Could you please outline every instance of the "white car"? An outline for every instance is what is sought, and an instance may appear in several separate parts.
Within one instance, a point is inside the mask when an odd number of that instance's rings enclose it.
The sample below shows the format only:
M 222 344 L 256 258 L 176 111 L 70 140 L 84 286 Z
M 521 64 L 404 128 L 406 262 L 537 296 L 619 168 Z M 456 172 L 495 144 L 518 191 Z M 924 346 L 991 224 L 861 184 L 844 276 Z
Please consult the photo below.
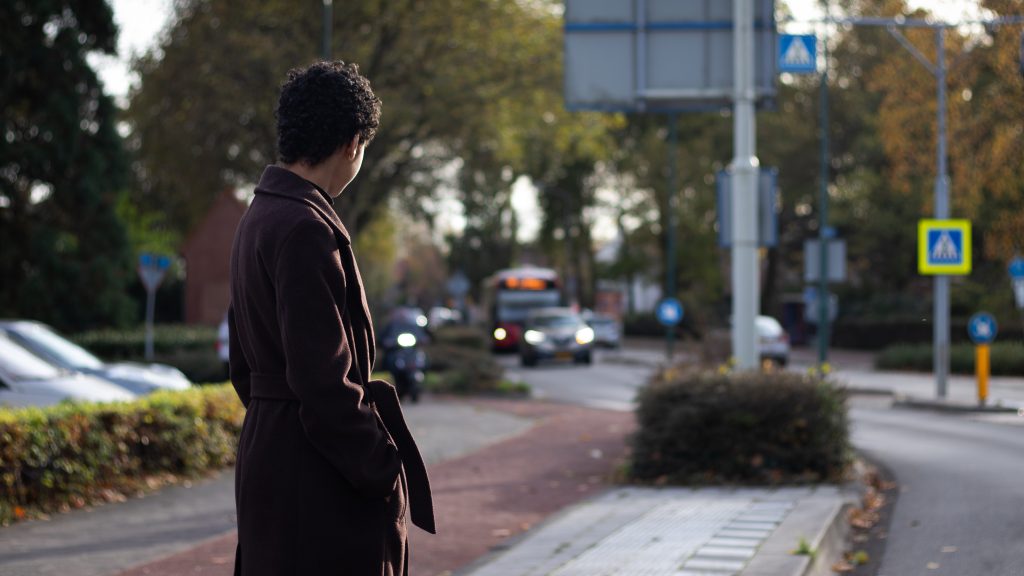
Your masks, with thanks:
M 128 401 L 137 397 L 133 393 L 113 384 L 91 376 L 62 369 L 47 362 L 20 346 L 0 332 L 0 406 L 17 407 L 54 405 L 66 400 L 91 402 Z
M 771 361 L 781 366 L 785 366 L 788 362 L 790 351 L 790 344 L 788 335 L 776 319 L 768 316 L 758 316 L 755 323 L 759 342 L 760 356 L 763 361 Z
M 47 325 L 34 320 L 0 321 L 0 332 L 33 354 L 59 368 L 98 377 L 137 394 L 146 394 L 161 389 L 180 390 L 189 388 L 192 384 L 181 371 L 174 367 L 160 364 L 146 364 L 126 362 L 106 363 L 78 345 L 62 337 Z

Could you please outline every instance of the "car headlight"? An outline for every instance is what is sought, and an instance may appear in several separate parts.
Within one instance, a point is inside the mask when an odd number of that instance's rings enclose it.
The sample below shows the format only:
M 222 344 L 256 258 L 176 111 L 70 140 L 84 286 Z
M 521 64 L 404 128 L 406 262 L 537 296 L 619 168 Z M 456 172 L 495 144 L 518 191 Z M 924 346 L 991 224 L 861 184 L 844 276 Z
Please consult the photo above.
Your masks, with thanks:
M 503 328 L 500 327 L 495 329 L 493 333 L 494 339 L 498 341 L 502 341 L 506 339 L 508 335 L 507 331 Z
M 524 335 L 524 339 L 530 344 L 534 345 L 538 345 L 546 339 L 545 335 L 541 332 L 534 330 L 527 330 Z
M 397 343 L 402 347 L 406 348 L 415 346 L 417 341 L 415 336 L 410 333 L 400 333 L 397 338 Z
M 594 332 L 592 328 L 587 327 L 581 329 L 576 332 L 576 342 L 581 345 L 590 344 L 594 339 Z

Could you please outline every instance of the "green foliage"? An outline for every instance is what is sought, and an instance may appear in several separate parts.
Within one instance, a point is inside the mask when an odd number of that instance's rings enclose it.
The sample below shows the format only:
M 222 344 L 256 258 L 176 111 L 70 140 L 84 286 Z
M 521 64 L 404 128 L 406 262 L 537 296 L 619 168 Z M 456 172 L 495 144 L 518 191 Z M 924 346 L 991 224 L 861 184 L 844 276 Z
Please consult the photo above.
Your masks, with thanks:
M 897 344 L 884 349 L 875 357 L 875 364 L 878 369 L 928 371 L 934 370 L 933 349 L 931 344 Z M 994 375 L 1017 376 L 1024 375 L 1024 346 L 1021 342 L 1004 341 L 993 343 L 990 348 L 990 373 Z M 950 349 L 950 369 L 953 373 L 970 375 L 975 374 L 975 358 L 976 348 L 972 343 L 953 344 Z
M 427 388 L 436 392 L 458 394 L 522 394 L 522 386 L 503 379 L 504 370 L 487 348 L 488 340 L 483 332 L 476 328 L 464 327 L 445 327 L 436 331 L 434 341 L 426 350 L 428 361 Z
M 192 476 L 231 465 L 245 411 L 230 384 L 178 392 L 160 392 L 132 402 L 107 404 L 81 404 L 67 403 L 48 408 L 0 409 L 0 525 L 37 513 L 62 510 L 108 499 L 114 494 L 135 491 L 153 476 L 167 474 Z
M 192 383 L 222 382 L 226 376 L 224 366 L 216 352 L 217 329 L 212 327 L 185 325 L 155 325 L 154 330 L 154 362 L 170 365 L 180 369 Z M 145 341 L 145 327 L 141 326 L 130 329 L 104 329 L 85 332 L 70 336 L 72 340 L 105 360 L 146 362 L 144 357 Z
M 137 359 L 143 355 L 145 343 L 145 326 L 139 326 L 131 329 L 102 329 L 74 334 L 70 339 L 105 360 Z M 182 325 L 154 325 L 154 352 L 158 354 L 169 354 L 185 351 L 214 351 L 217 340 L 217 327 Z
M 850 461 L 850 445 L 844 390 L 829 382 L 809 376 L 791 373 L 708 373 L 670 368 L 659 373 L 640 391 L 637 413 L 639 428 L 633 439 L 634 456 L 631 471 L 634 479 L 688 484 L 711 483 L 777 484 L 795 482 L 836 482 L 841 480 Z
M 3 117 L 0 121 L 0 278 L 0 317 L 24 317 L 42 320 L 62 329 L 82 329 L 99 325 L 122 325 L 132 320 L 133 310 L 125 291 L 134 274 L 124 226 L 114 212 L 125 186 L 128 167 L 120 137 L 115 128 L 116 110 L 85 58 L 95 51 L 114 54 L 117 31 L 106 0 L 69 0 L 65 2 L 0 2 L 0 79 L 0 100 L 3 104 Z

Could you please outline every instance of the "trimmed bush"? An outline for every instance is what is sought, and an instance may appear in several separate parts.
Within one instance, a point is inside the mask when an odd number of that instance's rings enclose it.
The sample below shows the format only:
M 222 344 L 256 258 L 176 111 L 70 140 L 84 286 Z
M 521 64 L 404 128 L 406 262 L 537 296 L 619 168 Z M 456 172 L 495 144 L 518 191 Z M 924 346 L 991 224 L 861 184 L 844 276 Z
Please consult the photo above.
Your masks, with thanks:
M 458 394 L 497 393 L 501 385 L 504 371 L 502 367 L 487 350 L 469 348 L 448 344 L 434 344 L 427 349 L 428 360 L 431 373 L 428 376 L 428 388 L 433 391 Z
M 888 347 L 876 356 L 875 364 L 878 369 L 928 371 L 933 370 L 933 349 L 931 344 L 901 344 Z M 990 354 L 990 367 L 992 375 L 1000 375 L 1017 376 L 1024 375 L 1024 345 L 1020 342 L 1004 341 L 992 343 Z M 953 344 L 950 349 L 950 368 L 953 373 L 970 375 L 975 373 L 975 346 L 971 344 Z
M 473 326 L 455 325 L 443 326 L 434 331 L 434 339 L 433 340 L 435 344 L 445 344 L 464 348 L 475 349 L 485 351 L 489 350 L 490 341 L 487 335 L 482 329 Z
M 722 373 L 687 371 L 670 368 L 655 375 L 650 384 L 639 392 L 638 429 L 633 438 L 632 477 L 637 480 L 686 484 L 714 484 L 721 483 L 768 484 L 841 481 L 851 458 L 844 389 L 812 376 L 793 373 Z
M 177 392 L 160 392 L 132 402 L 101 404 L 66 403 L 49 408 L 0 409 L 0 525 L 36 513 L 67 509 L 114 498 L 123 493 L 136 491 L 153 477 L 163 475 L 193 476 L 232 464 L 245 410 L 229 384 Z
M 138 360 L 144 356 L 145 340 L 145 329 L 143 325 L 135 328 L 126 330 L 104 329 L 85 332 L 71 336 L 70 339 L 105 360 Z M 185 351 L 207 351 L 216 358 L 217 327 L 181 325 L 155 325 L 154 330 L 154 352 L 158 355 L 171 355 Z

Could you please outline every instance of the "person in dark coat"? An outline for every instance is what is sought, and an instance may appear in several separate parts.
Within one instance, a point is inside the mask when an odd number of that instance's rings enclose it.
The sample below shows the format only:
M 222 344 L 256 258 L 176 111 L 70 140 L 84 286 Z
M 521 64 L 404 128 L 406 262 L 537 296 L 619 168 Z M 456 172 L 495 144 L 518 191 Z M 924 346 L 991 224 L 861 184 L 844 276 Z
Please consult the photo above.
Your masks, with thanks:
M 349 235 L 333 208 L 333 201 L 360 171 L 364 150 L 378 127 L 381 104 L 356 66 L 335 60 L 291 71 L 282 88 L 277 110 L 279 164 L 267 166 L 255 190 L 255 198 L 238 226 L 231 256 L 231 301 L 228 318 L 231 381 L 247 410 L 239 442 L 236 469 L 238 535 L 235 574 L 248 576 L 323 575 L 408 575 L 406 510 L 415 524 L 431 533 L 435 532 L 429 485 L 421 457 L 404 421 L 392 385 L 369 379 L 375 356 L 372 323 Z

